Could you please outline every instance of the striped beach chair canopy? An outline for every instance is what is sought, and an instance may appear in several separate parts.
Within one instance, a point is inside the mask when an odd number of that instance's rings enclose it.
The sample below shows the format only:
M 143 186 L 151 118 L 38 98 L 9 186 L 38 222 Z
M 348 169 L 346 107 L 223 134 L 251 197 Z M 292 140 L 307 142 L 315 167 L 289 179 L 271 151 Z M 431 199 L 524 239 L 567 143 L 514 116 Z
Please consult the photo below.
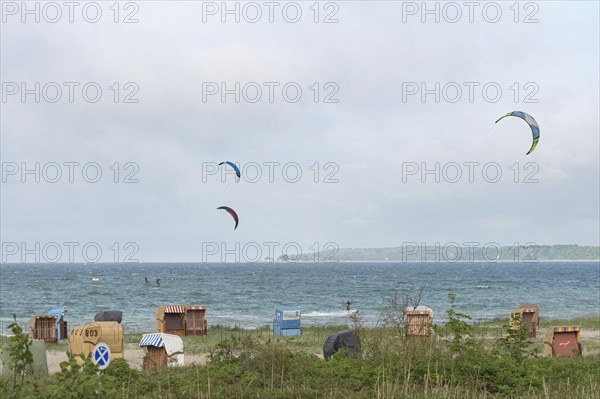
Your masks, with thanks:
M 193 305 L 195 306 L 187 306 L 187 309 L 190 310 L 206 310 L 207 308 L 207 306 L 197 305 Z
M 182 305 L 167 305 L 165 308 L 165 313 L 185 313 L 186 311 L 186 307 Z
M 535 308 L 521 308 L 521 310 L 525 313 L 535 313 L 539 310 Z
M 159 333 L 154 333 L 156 334 L 144 334 L 139 344 L 140 347 L 154 346 L 155 347 L 163 347 L 164 345 L 163 338 L 163 334 Z
M 139 344 L 140 347 L 146 347 L 150 346 L 155 347 L 164 347 L 168 356 L 170 356 L 175 353 L 183 353 L 183 340 L 178 336 L 170 334 L 160 333 L 155 333 L 151 334 L 144 334 Z
M 425 306 L 417 306 L 416 308 L 412 306 L 410 306 L 406 308 L 406 312 L 407 314 L 420 315 L 431 315 L 432 317 L 433 311 L 429 307 Z
M 559 327 L 554 327 L 553 330 L 555 332 L 576 332 L 581 330 L 580 326 L 561 326 Z

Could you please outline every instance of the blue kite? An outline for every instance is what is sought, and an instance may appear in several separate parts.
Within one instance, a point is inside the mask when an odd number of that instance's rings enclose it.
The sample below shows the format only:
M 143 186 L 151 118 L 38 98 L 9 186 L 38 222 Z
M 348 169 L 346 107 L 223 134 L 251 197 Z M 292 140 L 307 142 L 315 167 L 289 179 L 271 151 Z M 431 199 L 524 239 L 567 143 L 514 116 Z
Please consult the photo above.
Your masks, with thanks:
M 238 179 L 241 177 L 241 173 L 239 167 L 238 169 L 237 165 L 232 162 L 228 161 L 226 161 L 219 163 L 219 166 L 225 164 L 226 164 L 232 167 L 234 170 Z

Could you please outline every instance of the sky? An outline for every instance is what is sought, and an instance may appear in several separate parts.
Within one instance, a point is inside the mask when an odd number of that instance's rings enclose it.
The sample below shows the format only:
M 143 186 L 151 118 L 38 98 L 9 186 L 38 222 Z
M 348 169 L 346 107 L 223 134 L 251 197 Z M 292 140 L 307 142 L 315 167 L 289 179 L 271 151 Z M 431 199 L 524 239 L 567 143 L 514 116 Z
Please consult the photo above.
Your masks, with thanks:
M 3 2 L 0 44 L 2 189 L 0 229 L 3 261 L 70 261 L 69 247 L 74 260 L 207 261 L 207 248 L 241 252 L 257 243 L 266 257 L 269 245 L 276 245 L 275 256 L 291 243 L 306 252 L 332 244 L 340 248 L 391 247 L 408 243 L 516 243 L 600 245 L 599 4 L 592 2 L 478 2 L 470 10 L 463 2 L 435 3 L 409 2 L 279 2 L 228 2 L 224 11 L 222 2 L 153 2 L 78 3 L 72 10 L 62 4 L 28 3 L 30 14 L 17 2 Z M 511 117 L 494 124 L 500 116 L 514 110 L 529 112 L 540 125 L 541 139 L 530 155 L 531 130 L 523 120 Z M 233 220 L 217 206 L 235 208 L 241 221 L 235 231 Z M 243 170 L 239 182 L 229 167 L 217 163 L 233 161 Z M 87 253 L 90 246 L 101 251 L 101 258 Z

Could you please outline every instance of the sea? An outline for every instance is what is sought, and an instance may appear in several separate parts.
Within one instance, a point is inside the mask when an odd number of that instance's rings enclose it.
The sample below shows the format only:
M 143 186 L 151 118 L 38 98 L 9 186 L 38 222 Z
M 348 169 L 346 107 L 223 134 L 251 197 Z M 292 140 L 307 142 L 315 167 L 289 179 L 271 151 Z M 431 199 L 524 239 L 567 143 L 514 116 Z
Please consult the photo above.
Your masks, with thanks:
M 164 304 L 207 305 L 207 324 L 255 328 L 268 324 L 273 320 L 275 307 L 292 307 L 302 311 L 302 325 L 327 325 L 350 323 L 344 304 L 351 300 L 353 309 L 358 310 L 364 325 L 378 325 L 390 299 L 396 292 L 399 297 L 415 296 L 423 286 L 421 304 L 433 309 L 435 322 L 444 322 L 449 303 L 448 293 L 456 293 L 457 310 L 471 315 L 477 322 L 506 316 L 521 303 L 539 304 L 541 317 L 567 319 L 600 315 L 600 262 L 547 262 L 539 261 L 535 263 L 486 262 L 480 263 L 362 263 L 345 262 L 335 263 L 131 263 L 107 264 L 0 264 L 0 326 L 4 335 L 14 312 L 25 327 L 31 315 L 44 315 L 52 306 L 67 306 L 66 319 L 70 327 L 91 322 L 98 311 L 119 310 L 123 312 L 123 324 L 126 331 L 152 332 L 155 328 L 155 308 Z M 156 287 L 156 279 L 160 279 L 160 287 Z

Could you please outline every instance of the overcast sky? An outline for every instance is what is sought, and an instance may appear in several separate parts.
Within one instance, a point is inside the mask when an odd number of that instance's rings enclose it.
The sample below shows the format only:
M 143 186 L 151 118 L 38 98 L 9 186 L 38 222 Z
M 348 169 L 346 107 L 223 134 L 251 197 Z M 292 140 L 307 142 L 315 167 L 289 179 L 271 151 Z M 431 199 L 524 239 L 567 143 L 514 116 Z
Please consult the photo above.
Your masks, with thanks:
M 102 261 L 111 261 L 110 243 L 137 243 L 139 261 L 200 261 L 203 243 L 298 242 L 306 252 L 311 244 L 332 242 L 341 247 L 391 247 L 407 242 L 477 242 L 599 245 L 599 204 L 599 7 L 597 2 L 539 2 L 516 13 L 512 2 L 500 3 L 501 15 L 495 24 L 496 9 L 483 1 L 474 9 L 471 23 L 468 9 L 460 1 L 462 15 L 440 3 L 440 23 L 405 2 L 357 2 L 320 3 L 318 17 L 311 2 L 298 3 L 303 14 L 295 24 L 297 6 L 282 2 L 273 9 L 273 23 L 269 23 L 269 8 L 259 1 L 262 17 L 256 17 L 256 9 L 240 3 L 240 23 L 214 9 L 222 3 L 163 2 L 139 3 L 126 9 L 122 3 L 116 24 L 112 2 L 99 3 L 103 14 L 96 24 L 84 20 L 83 3 L 73 11 L 73 24 L 65 6 L 59 19 L 54 8 L 40 9 L 40 23 L 20 11 L 21 3 L 3 3 L 1 39 L 1 79 L 2 83 L 1 148 L 2 163 L 1 226 L 2 243 L 97 242 L 105 252 Z M 527 112 L 536 118 L 542 134 L 537 148 L 528 156 L 532 132 L 523 120 L 508 117 L 495 125 L 496 119 L 514 109 Z M 240 164 L 244 176 L 238 183 L 233 175 L 203 176 L 203 171 L 226 159 Z M 82 179 L 82 164 L 98 163 L 103 175 L 96 184 Z M 240 102 L 236 103 L 233 95 L 209 94 L 224 82 L 229 90 L 240 82 Z M 46 173 L 37 184 L 32 175 L 21 176 L 22 165 L 33 170 L 37 161 Z M 216 207 L 229 205 L 239 213 L 240 225 L 234 232 L 231 218 Z M 97 86 L 103 91 L 97 103 L 87 102 L 81 88 L 90 82 L 87 99 L 92 101 Z M 439 103 L 432 92 L 421 100 L 421 83 L 433 91 L 439 81 Z M 440 181 L 432 174 L 421 176 L 421 167 L 432 169 L 439 163 Z M 77 162 L 73 183 L 69 183 L 67 162 Z M 56 169 L 51 162 L 61 165 L 62 179 L 51 184 Z M 465 163 L 478 162 L 471 181 Z M 256 165 L 262 166 L 262 178 L 252 183 Z M 76 82 L 72 104 L 66 82 Z M 272 183 L 266 163 L 276 162 Z M 40 103 L 35 102 L 35 82 L 40 82 Z M 119 183 L 114 183 L 115 162 L 119 162 Z M 87 7 L 86 19 L 95 19 L 95 9 Z M 454 183 L 457 163 L 464 175 Z M 62 97 L 55 102 L 56 86 L 62 87 Z M 293 184 L 298 165 L 303 176 Z M 31 93 L 22 98 L 23 81 Z M 253 103 L 259 85 L 263 97 Z M 498 166 L 503 176 L 493 184 Z M 297 102 L 293 102 L 298 87 L 303 91 Z M 122 23 L 127 15 L 138 23 Z M 125 95 L 138 103 L 124 103 Z M 287 99 L 281 92 L 287 83 Z M 113 100 L 118 85 L 119 101 Z M 456 87 L 463 88 L 458 100 Z

